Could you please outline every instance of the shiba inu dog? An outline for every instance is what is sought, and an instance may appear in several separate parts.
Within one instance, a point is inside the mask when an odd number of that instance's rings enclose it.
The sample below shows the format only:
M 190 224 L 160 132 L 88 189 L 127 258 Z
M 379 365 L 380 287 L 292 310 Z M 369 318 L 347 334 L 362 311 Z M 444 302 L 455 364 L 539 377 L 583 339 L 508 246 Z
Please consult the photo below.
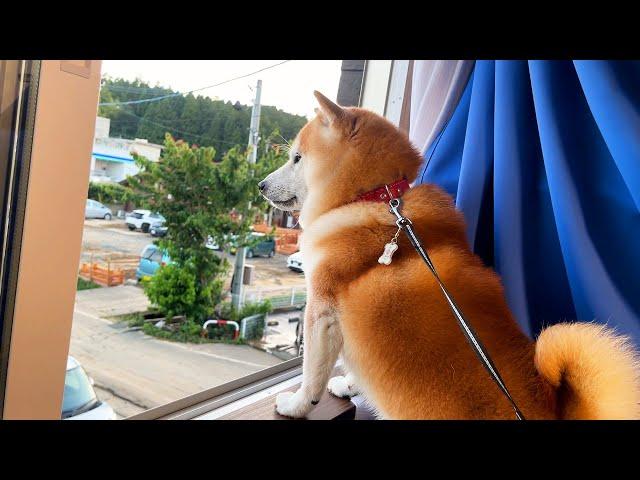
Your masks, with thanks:
M 363 393 L 382 419 L 514 419 L 514 412 L 466 342 L 436 282 L 404 235 L 397 237 L 397 251 L 389 247 L 383 261 L 378 261 L 398 229 L 389 211 L 388 198 L 402 195 L 402 208 L 429 253 L 440 276 L 478 334 L 526 419 L 631 419 L 640 417 L 640 384 L 638 374 L 638 358 L 628 340 L 604 326 L 590 323 L 558 324 L 545 329 L 534 343 L 521 331 L 508 308 L 499 276 L 472 253 L 465 236 L 464 221 L 449 195 L 434 185 L 419 185 L 405 192 L 397 186 L 414 180 L 423 159 L 405 135 L 383 117 L 359 108 L 342 108 L 315 91 L 319 106 L 316 117 L 303 127 L 291 147 L 289 161 L 258 184 L 262 193 L 276 208 L 299 211 L 303 233 L 300 247 L 304 257 L 308 297 L 305 319 L 305 343 L 302 386 L 296 393 L 286 392 L 277 396 L 276 409 L 282 416 L 303 417 L 316 405 L 325 389 L 342 398 Z M 348 374 L 328 379 L 339 354 L 343 357 Z M 374 202 L 371 192 L 383 198 Z

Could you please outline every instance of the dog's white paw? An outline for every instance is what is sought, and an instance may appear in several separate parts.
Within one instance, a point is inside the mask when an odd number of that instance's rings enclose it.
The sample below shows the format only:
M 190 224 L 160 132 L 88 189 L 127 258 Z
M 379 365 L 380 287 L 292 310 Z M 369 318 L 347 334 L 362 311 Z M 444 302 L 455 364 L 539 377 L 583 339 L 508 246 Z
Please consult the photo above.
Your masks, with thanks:
M 312 408 L 314 404 L 303 400 L 300 390 L 294 393 L 292 392 L 284 392 L 277 395 L 276 400 L 276 411 L 281 415 L 296 418 L 302 418 L 306 416 Z
M 330 379 L 328 383 L 328 391 L 335 396 L 342 398 L 350 398 L 356 394 L 355 390 L 350 387 L 347 380 L 344 376 L 335 376 Z

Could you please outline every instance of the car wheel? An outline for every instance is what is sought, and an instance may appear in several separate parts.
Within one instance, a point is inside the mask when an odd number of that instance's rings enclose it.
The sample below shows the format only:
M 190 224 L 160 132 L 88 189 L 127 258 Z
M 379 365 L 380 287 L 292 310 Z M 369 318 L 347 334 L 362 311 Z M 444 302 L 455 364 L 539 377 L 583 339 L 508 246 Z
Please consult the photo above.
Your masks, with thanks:
M 143 223 L 141 227 L 142 232 L 147 233 L 149 232 L 150 224 L 146 223 Z
M 249 258 L 253 258 L 254 255 L 252 250 L 248 250 L 246 254 L 246 257 Z
M 132 231 L 136 229 L 137 228 L 133 225 L 127 225 L 128 229 Z
M 112 219 L 112 215 L 108 213 L 104 215 L 104 220 L 110 220 Z

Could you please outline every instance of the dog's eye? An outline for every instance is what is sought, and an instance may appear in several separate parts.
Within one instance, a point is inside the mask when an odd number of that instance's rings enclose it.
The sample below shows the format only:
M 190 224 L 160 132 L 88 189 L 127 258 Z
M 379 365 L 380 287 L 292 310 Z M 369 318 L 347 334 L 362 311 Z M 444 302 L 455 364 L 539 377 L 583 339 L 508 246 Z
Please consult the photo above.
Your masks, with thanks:
M 294 156 L 293 161 L 294 164 L 298 163 L 301 159 L 301 155 L 300 153 L 296 153 Z

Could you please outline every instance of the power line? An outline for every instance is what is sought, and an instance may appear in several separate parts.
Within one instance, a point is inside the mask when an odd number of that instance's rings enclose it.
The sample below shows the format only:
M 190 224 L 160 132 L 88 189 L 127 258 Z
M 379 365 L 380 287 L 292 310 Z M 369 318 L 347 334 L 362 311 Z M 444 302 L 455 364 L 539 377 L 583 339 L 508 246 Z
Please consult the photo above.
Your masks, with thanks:
M 160 87 L 140 87 L 120 85 L 110 84 L 105 83 L 100 88 L 105 88 L 116 91 L 120 91 L 128 93 L 144 93 L 144 91 L 151 93 L 158 93 L 159 90 L 172 91 L 168 88 Z
M 197 134 L 190 132 L 183 131 L 178 129 L 161 124 L 137 115 L 131 112 L 124 110 L 120 110 L 126 114 L 135 117 L 142 121 L 147 122 L 165 129 L 186 135 L 198 138 L 205 138 L 213 142 L 217 142 L 224 143 L 232 145 L 240 145 L 236 142 L 232 142 L 224 140 L 208 137 L 204 134 Z
M 187 94 L 226 84 L 236 80 L 248 77 L 283 64 L 288 62 L 291 60 L 287 60 L 268 66 L 253 72 L 233 78 L 211 85 L 195 89 L 185 92 L 178 92 L 166 95 L 145 99 L 122 102 L 111 102 L 99 103 L 99 106 L 115 106 L 136 104 L 152 102 Z

